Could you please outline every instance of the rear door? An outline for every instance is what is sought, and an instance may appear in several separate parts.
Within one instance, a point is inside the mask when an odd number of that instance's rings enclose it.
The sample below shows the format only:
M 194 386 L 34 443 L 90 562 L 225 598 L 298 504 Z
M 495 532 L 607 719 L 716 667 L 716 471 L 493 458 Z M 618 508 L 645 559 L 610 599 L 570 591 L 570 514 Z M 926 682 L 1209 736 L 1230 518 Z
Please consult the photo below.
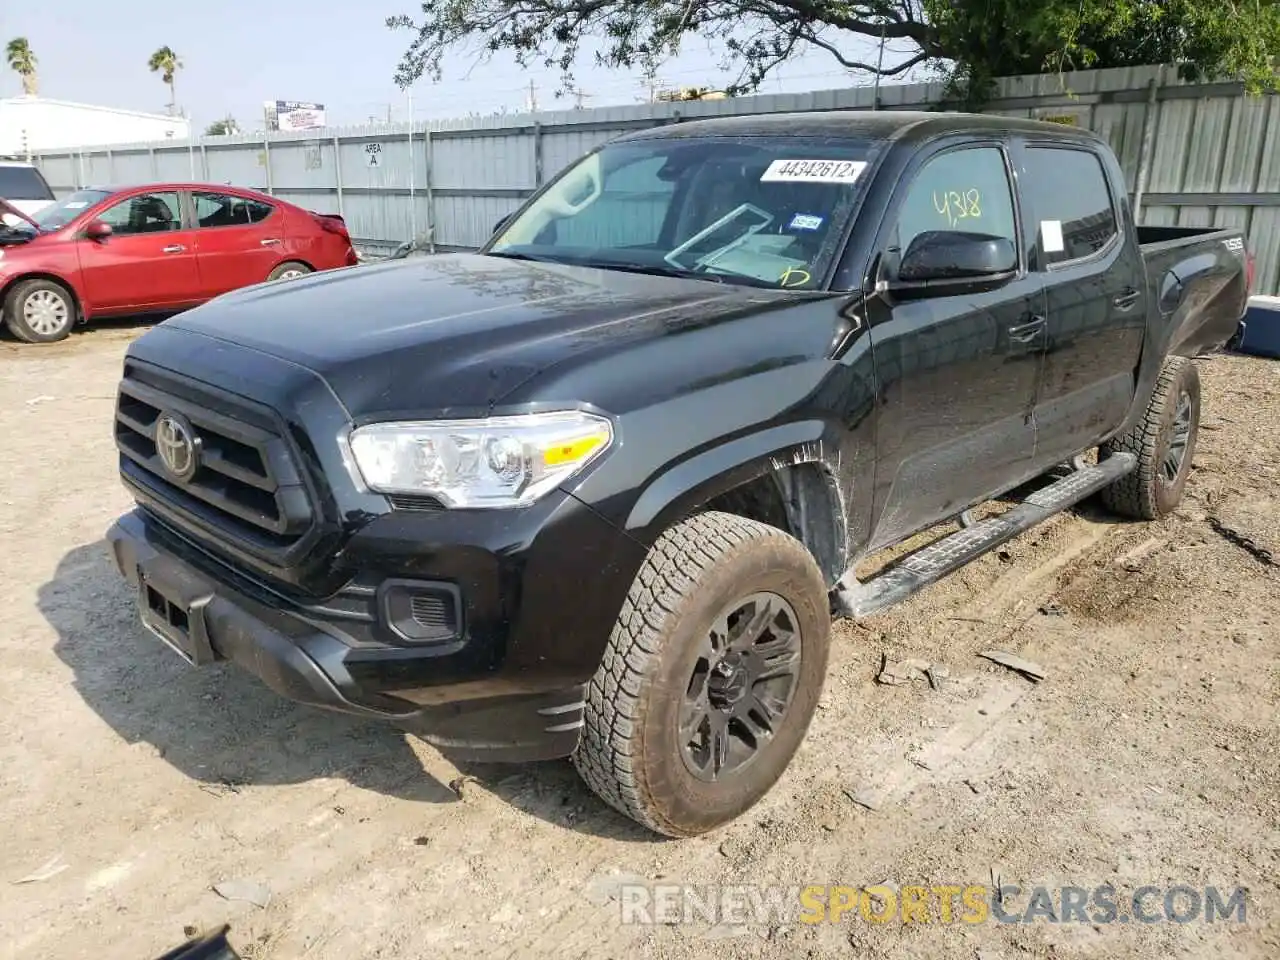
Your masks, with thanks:
M 1022 193 L 1036 234 L 1036 270 L 1045 287 L 1048 331 L 1042 379 L 1036 407 L 1036 464 L 1045 469 L 1094 445 L 1123 421 L 1135 396 L 1134 378 L 1146 330 L 1145 270 L 1134 230 L 1127 224 L 1129 213 L 1116 179 L 1109 178 L 1102 148 L 1087 144 L 1029 140 L 1020 143 L 1017 155 Z
M 934 231 L 1006 238 L 1019 250 L 1016 276 L 993 289 L 895 300 L 891 294 L 870 296 L 867 309 L 881 409 L 877 426 L 874 515 L 880 518 L 868 549 L 876 549 L 951 516 L 1028 478 L 1035 444 L 1034 409 L 1044 331 L 1042 278 L 1028 270 L 1026 244 L 1006 144 L 993 140 L 938 147 L 908 168 L 875 247 L 882 263 L 898 261 L 916 237 Z
M 197 258 L 202 291 L 206 297 L 212 297 L 246 286 L 265 281 L 280 260 L 283 243 L 284 212 L 276 206 L 254 198 L 210 191 L 192 191 L 191 196 L 197 233 Z
M 76 241 L 85 292 L 95 312 L 162 309 L 190 304 L 200 299 L 193 233 L 184 223 L 179 192 L 174 189 L 132 194 L 108 207 L 95 218 L 111 225 L 113 232 L 110 237 L 97 241 L 82 237 Z

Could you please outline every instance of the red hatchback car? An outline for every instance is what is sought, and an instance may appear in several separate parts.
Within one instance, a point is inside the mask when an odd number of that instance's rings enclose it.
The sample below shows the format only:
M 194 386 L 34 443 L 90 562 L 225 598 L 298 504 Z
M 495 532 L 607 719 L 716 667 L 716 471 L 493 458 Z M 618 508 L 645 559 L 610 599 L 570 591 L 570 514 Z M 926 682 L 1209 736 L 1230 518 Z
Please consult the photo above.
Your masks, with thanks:
M 194 306 L 226 292 L 264 281 L 289 279 L 316 271 L 355 265 L 357 260 L 346 225 L 340 216 L 316 214 L 262 193 L 219 185 L 155 184 L 141 187 L 83 189 L 41 210 L 18 227 L 0 225 L 0 308 L 9 331 L 26 343 L 63 340 L 77 322 L 113 315 L 176 311 Z

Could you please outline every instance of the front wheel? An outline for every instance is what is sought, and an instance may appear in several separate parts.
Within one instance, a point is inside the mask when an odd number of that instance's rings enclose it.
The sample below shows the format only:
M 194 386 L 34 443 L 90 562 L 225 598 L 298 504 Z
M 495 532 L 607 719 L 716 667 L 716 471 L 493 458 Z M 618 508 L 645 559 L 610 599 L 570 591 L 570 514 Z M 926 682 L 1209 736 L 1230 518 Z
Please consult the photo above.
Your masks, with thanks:
M 588 693 L 583 734 L 573 760 L 584 781 L 607 803 L 655 832 L 676 837 L 698 835 L 736 818 L 763 797 L 786 769 L 806 732 L 823 685 L 827 663 L 830 620 L 826 587 L 817 565 L 801 543 L 778 529 L 734 515 L 708 511 L 676 525 L 659 537 L 634 581 Z
M 1103 503 L 1111 510 L 1123 516 L 1146 520 L 1160 519 L 1176 509 L 1182 498 L 1195 451 L 1201 407 L 1201 391 L 1197 368 L 1189 358 L 1171 356 L 1165 360 L 1144 415 L 1128 432 L 1105 443 L 1100 450 L 1102 458 L 1113 452 L 1130 452 L 1138 458 L 1137 469 L 1102 490 Z
M 5 324 L 15 337 L 27 343 L 50 343 L 60 341 L 67 337 L 75 323 L 77 314 L 74 300 L 66 288 L 50 280 L 35 279 L 16 284 L 5 299 L 3 313 Z
M 312 268 L 305 264 L 298 262 L 286 262 L 276 267 L 269 275 L 267 279 L 269 282 L 297 279 L 313 272 Z

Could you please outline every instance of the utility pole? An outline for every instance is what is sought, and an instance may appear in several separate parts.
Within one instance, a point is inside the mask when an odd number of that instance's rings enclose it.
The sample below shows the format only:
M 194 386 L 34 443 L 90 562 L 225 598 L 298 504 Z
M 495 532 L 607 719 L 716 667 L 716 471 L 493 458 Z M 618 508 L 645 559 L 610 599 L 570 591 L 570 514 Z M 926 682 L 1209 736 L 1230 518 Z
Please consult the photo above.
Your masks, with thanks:
M 535 80 L 530 77 L 529 86 L 528 105 L 530 114 L 538 112 L 538 106 Z
M 874 79 L 873 96 L 873 110 L 880 110 L 880 105 L 879 91 L 883 62 L 884 51 L 886 36 L 885 38 L 886 23 L 882 19 L 877 66 L 877 71 Z

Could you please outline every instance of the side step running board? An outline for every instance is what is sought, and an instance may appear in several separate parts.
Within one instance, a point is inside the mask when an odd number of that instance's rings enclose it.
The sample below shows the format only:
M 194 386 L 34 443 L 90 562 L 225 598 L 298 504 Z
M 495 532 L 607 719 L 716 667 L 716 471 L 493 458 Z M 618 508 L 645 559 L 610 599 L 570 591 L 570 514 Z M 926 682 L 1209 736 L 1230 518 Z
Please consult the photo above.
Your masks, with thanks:
M 839 614 L 856 619 L 872 615 L 906 599 L 915 593 L 1048 518 L 1072 506 L 1137 468 L 1137 458 L 1131 453 L 1116 453 L 1096 465 L 1078 469 L 1034 493 L 1002 515 L 976 522 L 903 558 L 878 575 L 864 583 L 857 580 L 851 568 L 840 578 L 832 592 L 833 609 Z

